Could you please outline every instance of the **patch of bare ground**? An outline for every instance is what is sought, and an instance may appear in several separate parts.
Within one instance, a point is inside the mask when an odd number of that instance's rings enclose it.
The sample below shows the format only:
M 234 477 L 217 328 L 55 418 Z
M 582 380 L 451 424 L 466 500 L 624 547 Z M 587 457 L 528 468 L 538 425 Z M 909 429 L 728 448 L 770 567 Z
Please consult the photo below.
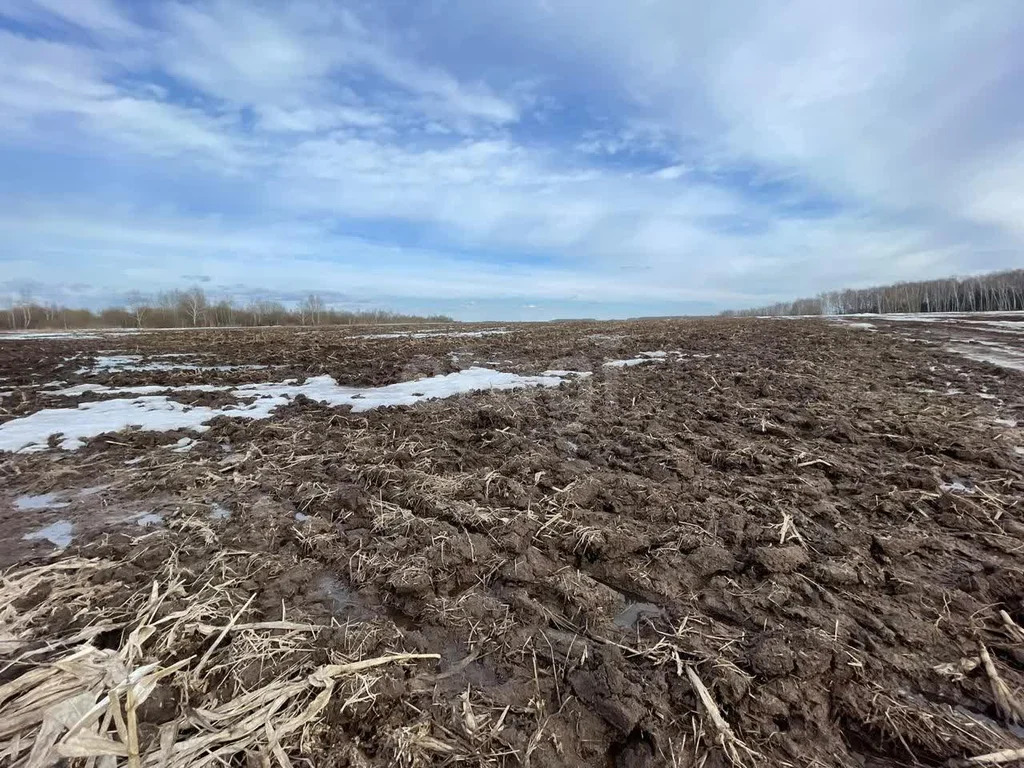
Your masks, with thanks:
M 345 385 L 379 385 L 449 372 L 474 363 L 527 374 L 560 367 L 594 372 L 556 388 L 489 392 L 356 413 L 298 398 L 262 422 L 218 417 L 203 434 L 123 432 L 99 435 L 78 451 L 0 455 L 3 578 L 0 582 L 0 764 L 45 765 L 106 755 L 110 765 L 543 766 L 860 766 L 1009 764 L 1021 756 L 1024 676 L 1024 526 L 1021 521 L 1024 466 L 1018 448 L 1024 376 L 885 332 L 867 333 L 820 321 L 698 320 L 515 326 L 499 336 L 365 339 L 333 329 L 147 334 L 116 340 L 0 344 L 0 386 L 16 393 L 0 402 L 0 422 L 84 400 L 41 394 L 47 381 L 132 385 L 240 382 L 329 374 Z M 220 364 L 278 366 L 268 370 L 77 373 L 99 350 L 120 354 L 192 353 Z M 23 536 L 60 518 L 74 525 L 73 543 L 59 554 Z M 655 349 L 679 353 L 624 369 L 602 365 Z M 17 499 L 46 493 L 68 506 L 29 510 Z M 159 513 L 161 524 L 141 528 L 133 514 Z

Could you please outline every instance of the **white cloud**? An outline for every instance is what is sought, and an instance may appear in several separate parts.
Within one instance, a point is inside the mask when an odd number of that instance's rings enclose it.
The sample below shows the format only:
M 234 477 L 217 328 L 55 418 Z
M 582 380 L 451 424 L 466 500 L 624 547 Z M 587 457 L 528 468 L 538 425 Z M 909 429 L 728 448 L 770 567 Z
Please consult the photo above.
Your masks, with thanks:
M 4 262 L 22 280 L 44 279 L 52 261 L 78 255 L 74 280 L 87 283 L 90 270 L 169 285 L 183 274 L 209 274 L 226 285 L 239 275 L 304 291 L 324 280 L 343 289 L 408 297 L 633 300 L 706 297 L 721 304 L 788 296 L 835 287 L 1015 265 L 1024 214 L 1024 107 L 1014 89 L 1024 66 L 1014 44 L 1024 20 L 1017 4 L 938 5 L 922 0 L 827 7 L 811 0 L 794 0 L 768 8 L 731 1 L 713 5 L 660 0 L 626 4 L 603 0 L 452 2 L 442 14 L 417 8 L 388 16 L 390 6 L 337 4 L 306 0 L 285 4 L 223 0 L 161 3 L 148 9 L 116 0 L 0 0 L 0 15 L 39 30 L 0 33 L 0 143 L 44 154 L 85 156 L 118 159 L 174 189 L 143 187 L 84 208 L 65 202 L 93 191 L 56 183 L 47 203 L 8 186 L 0 234 L 35 259 Z M 173 181 L 189 174 L 204 181 L 196 204 Z M 244 195 L 216 197 L 225 178 L 244 179 Z
M 468 118 L 503 124 L 518 119 L 518 109 L 511 101 L 496 96 L 485 84 L 461 82 L 441 68 L 402 54 L 383 29 L 368 30 L 349 13 L 331 6 L 313 5 L 266 6 L 234 0 L 220 0 L 202 5 L 171 3 L 165 8 L 165 37 L 157 49 L 163 66 L 174 75 L 223 100 L 272 110 L 283 107 L 306 112 L 310 102 L 353 98 L 338 82 L 370 76 L 382 79 L 384 85 L 406 91 L 403 100 L 413 99 L 416 107 L 436 119 L 463 125 Z M 330 115 L 340 118 L 333 125 L 351 124 L 356 111 L 338 111 L 334 109 L 318 109 L 313 128 L 331 127 Z M 349 103 L 349 110 L 363 105 Z
M 23 22 L 49 24 L 60 22 L 87 29 L 93 32 L 123 36 L 135 36 L 141 34 L 140 27 L 125 17 L 111 0 L 18 0 L 0 0 L 0 16 L 5 16 Z
M 199 109 L 162 101 L 156 93 L 153 98 L 144 98 L 112 83 L 121 73 L 121 67 L 95 51 L 65 44 L 29 39 L 0 30 L 0 67 L 5 73 L 0 88 L 0 133 L 16 134 L 18 138 L 65 150 L 80 147 L 84 133 L 88 149 L 131 150 L 146 155 L 173 155 L 189 152 L 204 158 L 213 157 L 232 166 L 243 161 L 238 138 L 230 132 L 232 118 L 222 118 Z
M 939 215 L 970 216 L 971 208 L 956 191 L 982 154 L 1000 154 L 1020 138 L 1022 107 L 1016 92 L 1024 67 L 1017 40 L 1024 29 L 1024 16 L 1018 3 L 956 4 L 917 0 L 895 4 L 882 1 L 835 5 L 806 0 L 754 6 L 744 2 L 686 3 L 664 0 L 627 4 L 605 0 L 538 2 L 535 14 L 523 14 L 520 3 L 501 3 L 481 13 L 501 14 L 493 23 L 519 30 L 525 39 L 540 16 L 562 47 L 575 47 L 587 61 L 586 73 L 628 97 L 645 116 L 675 134 L 677 147 L 704 163 L 759 163 L 772 173 L 793 178 L 859 204 L 905 209 L 929 208 Z M 1013 227 L 1013 212 L 1000 223 Z M 583 13 L 589 23 L 577 23 Z

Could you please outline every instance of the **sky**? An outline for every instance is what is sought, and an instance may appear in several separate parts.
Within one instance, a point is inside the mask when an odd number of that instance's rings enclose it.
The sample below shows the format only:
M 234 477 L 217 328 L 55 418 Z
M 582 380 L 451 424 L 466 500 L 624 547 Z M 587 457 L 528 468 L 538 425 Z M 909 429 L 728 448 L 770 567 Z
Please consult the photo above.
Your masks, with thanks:
M 820 0 L 690 2 L 685 0 L 292 0 L 0 0 L 0 305 L 20 294 L 80 307 L 118 304 L 131 290 L 149 293 L 200 284 L 212 297 L 293 301 L 315 291 L 336 307 L 446 313 L 465 320 L 700 314 L 763 304 L 833 289 L 1020 267 L 1024 228 L 1024 5 L 1017 0 L 825 3 Z

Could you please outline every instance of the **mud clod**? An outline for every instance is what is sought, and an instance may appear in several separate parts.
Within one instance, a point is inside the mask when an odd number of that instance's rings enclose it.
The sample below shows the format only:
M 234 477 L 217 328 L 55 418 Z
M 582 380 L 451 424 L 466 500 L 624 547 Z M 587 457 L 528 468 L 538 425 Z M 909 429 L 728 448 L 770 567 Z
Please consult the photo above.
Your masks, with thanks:
M 757 642 L 748 657 L 748 662 L 755 673 L 766 678 L 773 678 L 790 674 L 795 668 L 794 653 L 787 641 L 780 637 L 764 637 Z
M 803 547 L 795 546 L 770 546 L 758 547 L 754 553 L 754 560 L 767 574 L 785 574 L 792 573 L 808 563 L 809 559 L 807 554 Z
M 732 553 L 720 546 L 701 546 L 693 550 L 687 558 L 687 562 L 700 577 L 707 577 L 721 573 L 730 573 L 736 568 L 736 560 Z

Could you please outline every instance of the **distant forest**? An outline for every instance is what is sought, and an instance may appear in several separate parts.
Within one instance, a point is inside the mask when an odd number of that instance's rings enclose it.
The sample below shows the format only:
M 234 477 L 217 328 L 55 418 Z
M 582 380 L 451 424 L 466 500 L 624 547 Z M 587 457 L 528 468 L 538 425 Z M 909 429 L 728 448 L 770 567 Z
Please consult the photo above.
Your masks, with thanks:
M 970 277 L 953 277 L 928 281 L 908 282 L 876 287 L 827 292 L 814 297 L 743 310 L 731 310 L 723 312 L 724 316 L 826 315 L 871 313 L 972 312 L 1024 310 L 1024 268 Z
M 450 317 L 441 315 L 423 317 L 381 310 L 345 311 L 329 308 L 319 295 L 311 294 L 294 308 L 288 308 L 280 302 L 268 300 L 253 300 L 241 306 L 226 298 L 210 299 L 200 287 L 170 291 L 151 296 L 137 293 L 129 295 L 123 305 L 94 312 L 87 309 L 75 309 L 37 301 L 27 292 L 0 305 L 0 329 L 17 330 L 99 328 L 159 328 L 299 325 L 304 326 L 414 322 L 453 322 Z

